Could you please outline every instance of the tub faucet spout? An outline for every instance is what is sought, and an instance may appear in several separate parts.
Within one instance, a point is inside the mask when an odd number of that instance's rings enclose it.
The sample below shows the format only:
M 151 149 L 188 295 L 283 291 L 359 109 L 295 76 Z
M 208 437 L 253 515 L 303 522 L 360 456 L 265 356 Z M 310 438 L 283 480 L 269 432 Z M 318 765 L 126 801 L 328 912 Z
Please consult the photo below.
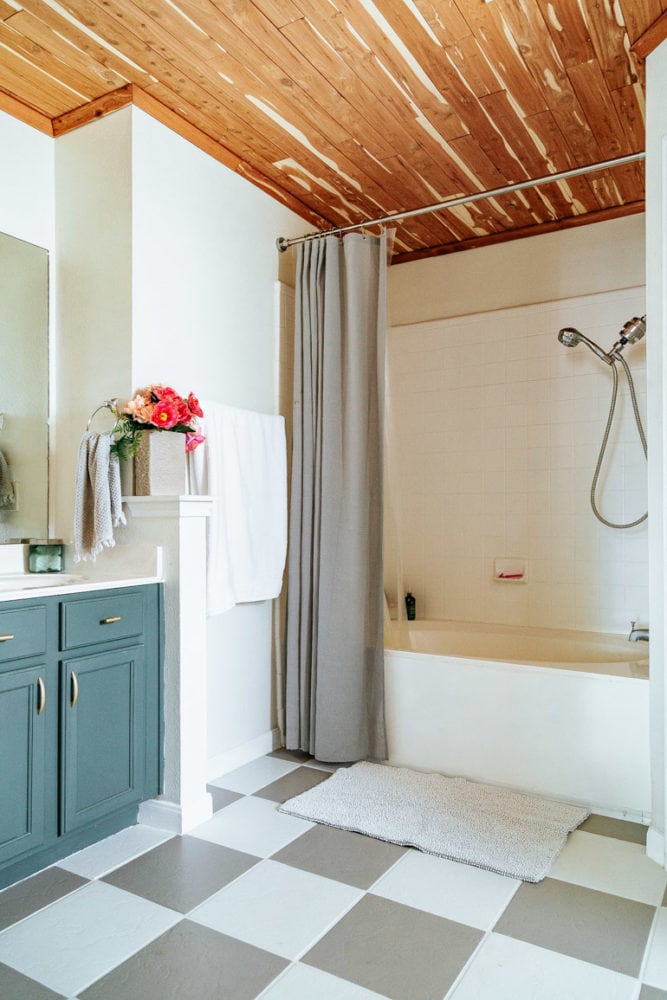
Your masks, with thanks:
M 645 641 L 649 641 L 649 626 L 644 624 L 639 624 L 635 621 L 631 621 L 631 629 L 628 638 L 631 643 L 639 640 Z

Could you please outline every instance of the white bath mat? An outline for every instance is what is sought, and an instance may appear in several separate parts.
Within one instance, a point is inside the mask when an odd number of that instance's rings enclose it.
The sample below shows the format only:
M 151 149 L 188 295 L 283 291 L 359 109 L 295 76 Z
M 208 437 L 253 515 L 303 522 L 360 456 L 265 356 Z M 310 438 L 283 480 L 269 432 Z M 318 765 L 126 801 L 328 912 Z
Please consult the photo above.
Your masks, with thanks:
M 566 842 L 567 836 L 591 814 L 585 808 L 468 780 L 384 765 L 361 762 L 347 768 L 340 768 L 329 779 L 284 803 L 279 811 L 308 820 L 359 833 L 449 859 L 473 865 L 528 882 L 539 882 L 546 876 L 552 863 Z

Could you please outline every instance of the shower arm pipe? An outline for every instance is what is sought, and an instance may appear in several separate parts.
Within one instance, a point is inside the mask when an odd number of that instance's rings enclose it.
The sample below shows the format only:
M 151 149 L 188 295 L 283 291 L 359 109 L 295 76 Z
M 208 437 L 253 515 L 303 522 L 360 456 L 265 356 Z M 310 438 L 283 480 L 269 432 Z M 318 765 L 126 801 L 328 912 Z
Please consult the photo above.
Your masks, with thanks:
M 603 170 L 630 164 L 645 159 L 645 152 L 638 152 L 613 159 L 566 170 L 541 177 L 467 195 L 450 198 L 438 203 L 402 212 L 393 213 L 371 220 L 367 220 L 348 225 L 289 239 L 282 237 L 277 238 L 276 247 L 282 253 L 290 246 L 310 241 L 322 237 L 338 235 L 353 231 L 391 223 L 503 195 Z

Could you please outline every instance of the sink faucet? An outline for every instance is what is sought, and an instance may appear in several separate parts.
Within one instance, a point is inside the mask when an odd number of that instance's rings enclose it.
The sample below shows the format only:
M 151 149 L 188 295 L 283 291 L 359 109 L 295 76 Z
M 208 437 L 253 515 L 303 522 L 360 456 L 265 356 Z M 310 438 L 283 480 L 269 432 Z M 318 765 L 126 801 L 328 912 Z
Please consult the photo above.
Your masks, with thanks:
M 648 624 L 639 624 L 635 621 L 631 621 L 631 629 L 628 638 L 630 642 L 635 642 L 639 640 L 648 641 L 649 639 L 649 628 Z

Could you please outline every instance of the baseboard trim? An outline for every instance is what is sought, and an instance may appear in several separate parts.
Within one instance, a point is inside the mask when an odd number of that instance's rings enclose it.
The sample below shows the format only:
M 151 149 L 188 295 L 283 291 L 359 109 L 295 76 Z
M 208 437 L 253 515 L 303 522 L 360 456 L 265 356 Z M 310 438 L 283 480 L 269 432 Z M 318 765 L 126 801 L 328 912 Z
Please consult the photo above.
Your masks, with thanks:
M 144 825 L 164 830 L 176 834 L 183 834 L 211 818 L 213 814 L 212 799 L 210 793 L 206 792 L 195 801 L 181 804 L 160 798 L 149 800 L 140 804 L 138 818 L 138 822 Z
M 222 753 L 208 760 L 206 766 L 206 780 L 211 781 L 252 761 L 269 753 L 283 744 L 277 727 L 247 742 Z
M 665 850 L 665 835 L 657 830 L 652 826 L 650 826 L 647 833 L 646 853 L 648 857 L 662 867 L 666 867 Z

